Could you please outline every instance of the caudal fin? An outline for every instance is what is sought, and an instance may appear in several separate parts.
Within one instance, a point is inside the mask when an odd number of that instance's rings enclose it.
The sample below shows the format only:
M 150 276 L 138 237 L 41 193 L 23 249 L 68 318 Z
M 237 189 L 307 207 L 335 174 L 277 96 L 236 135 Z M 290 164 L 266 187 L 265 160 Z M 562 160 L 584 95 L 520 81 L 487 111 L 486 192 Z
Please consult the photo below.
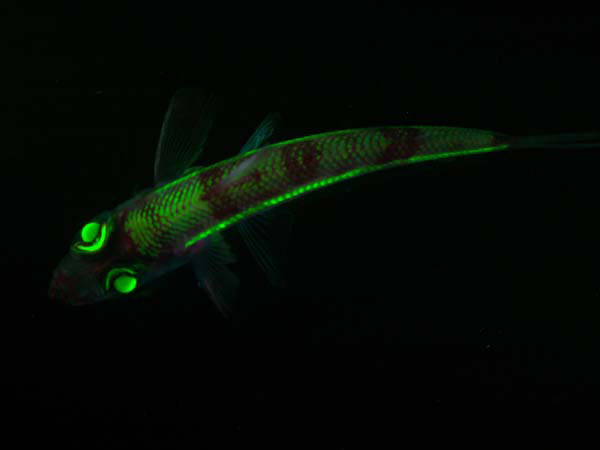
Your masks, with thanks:
M 569 148 L 574 149 L 593 148 L 595 147 L 600 148 L 600 132 L 591 132 L 589 133 L 577 133 L 567 134 L 545 135 L 533 136 L 515 137 L 513 143 L 511 143 L 510 148 L 550 148 L 565 149 Z

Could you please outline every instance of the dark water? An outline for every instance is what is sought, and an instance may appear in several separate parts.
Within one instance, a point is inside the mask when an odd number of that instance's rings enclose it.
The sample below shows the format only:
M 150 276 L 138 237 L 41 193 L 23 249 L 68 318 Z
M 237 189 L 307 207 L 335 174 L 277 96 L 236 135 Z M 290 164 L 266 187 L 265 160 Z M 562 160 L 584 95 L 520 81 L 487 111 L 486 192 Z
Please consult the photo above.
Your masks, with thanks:
M 88 218 L 115 205 L 151 183 L 154 152 L 168 98 L 181 86 L 205 86 L 216 92 L 220 109 L 203 163 L 211 163 L 235 154 L 267 112 L 280 110 L 286 119 L 281 139 L 330 130 L 381 125 L 443 125 L 488 129 L 517 135 L 598 130 L 597 19 L 556 16 L 469 16 L 443 11 L 433 15 L 384 8 L 350 13 L 332 22 L 310 15 L 261 24 L 248 19 L 217 31 L 206 10 L 170 11 L 152 7 L 111 16 L 97 11 L 45 11 L 7 19 L 18 80 L 4 94 L 15 106 L 18 127 L 6 127 L 12 143 L 4 152 L 3 178 L 8 184 L 4 213 L 11 230 L 4 242 L 4 311 L 6 395 L 17 400 L 21 436 L 75 448 L 131 448 L 201 446 L 265 443 L 348 449 L 364 438 L 368 448 L 381 447 L 380 440 L 399 445 L 413 434 L 430 439 L 451 423 L 454 436 L 471 436 L 483 427 L 496 437 L 530 425 L 533 419 L 580 409 L 598 403 L 600 325 L 598 151 L 534 150 L 413 166 L 354 180 L 302 199 L 293 207 L 297 218 L 290 247 L 289 288 L 281 292 L 269 286 L 243 246 L 233 238 L 241 261 L 234 268 L 242 280 L 239 312 L 226 322 L 196 286 L 190 269 L 170 274 L 152 295 L 73 310 L 53 304 L 45 297 L 50 274 L 79 226 Z

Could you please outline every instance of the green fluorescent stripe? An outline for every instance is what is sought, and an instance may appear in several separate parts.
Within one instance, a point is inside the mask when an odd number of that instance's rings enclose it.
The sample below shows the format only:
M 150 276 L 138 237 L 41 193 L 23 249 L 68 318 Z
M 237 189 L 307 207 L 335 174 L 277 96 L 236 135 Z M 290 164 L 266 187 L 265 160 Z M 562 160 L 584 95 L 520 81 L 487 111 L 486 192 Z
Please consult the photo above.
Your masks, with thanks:
M 235 215 L 230 218 L 211 227 L 184 243 L 186 248 L 212 234 L 261 210 L 298 196 L 309 191 L 323 187 L 345 179 L 399 165 L 404 164 L 415 163 L 451 157 L 471 155 L 507 149 L 509 145 L 500 145 L 502 146 L 487 147 L 475 149 L 432 154 L 419 156 L 415 156 L 407 160 L 396 160 L 386 164 L 362 167 L 350 171 L 340 175 L 317 181 L 295 189 L 272 199 L 265 201 L 254 207 L 246 209 L 242 212 Z
M 388 129 L 395 129 L 412 128 L 424 130 L 433 129 L 441 129 L 446 128 L 454 130 L 456 128 L 447 127 L 425 126 L 389 126 L 385 127 L 372 127 L 353 129 L 349 129 L 320 133 L 270 144 L 256 149 L 251 150 L 242 154 L 238 154 L 230 158 L 219 161 L 209 166 L 200 168 L 191 172 L 188 174 L 161 186 L 154 191 L 161 192 L 198 175 L 199 173 L 204 172 L 215 167 L 225 165 L 237 160 L 246 158 L 255 153 L 299 142 L 311 141 L 318 138 L 332 136 L 342 135 L 350 133 L 356 133 L 368 131 L 376 131 Z M 460 128 L 467 133 L 472 129 Z M 480 132 L 482 130 L 473 130 Z

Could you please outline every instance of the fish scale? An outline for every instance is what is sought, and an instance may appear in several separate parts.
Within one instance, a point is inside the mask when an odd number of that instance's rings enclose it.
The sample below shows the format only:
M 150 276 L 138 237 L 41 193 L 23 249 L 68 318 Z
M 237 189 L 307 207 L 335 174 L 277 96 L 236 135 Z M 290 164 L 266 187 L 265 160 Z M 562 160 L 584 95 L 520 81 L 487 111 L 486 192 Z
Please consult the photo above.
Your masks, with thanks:
M 196 171 L 146 194 L 126 212 L 125 229 L 142 255 L 153 257 L 160 255 L 179 254 L 209 235 L 262 210 L 292 199 L 311 191 L 345 179 L 386 168 L 455 153 L 490 151 L 508 147 L 509 137 L 492 132 L 460 128 L 438 127 L 382 127 L 324 133 L 266 146 Z

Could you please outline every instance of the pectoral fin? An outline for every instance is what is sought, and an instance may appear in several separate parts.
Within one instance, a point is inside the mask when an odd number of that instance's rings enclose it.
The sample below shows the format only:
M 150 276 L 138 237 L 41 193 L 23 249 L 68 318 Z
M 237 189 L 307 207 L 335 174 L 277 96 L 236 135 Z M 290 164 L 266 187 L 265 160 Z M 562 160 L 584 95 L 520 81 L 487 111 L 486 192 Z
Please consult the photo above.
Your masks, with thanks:
M 201 156 L 212 125 L 216 110 L 215 103 L 215 96 L 210 92 L 205 90 L 188 88 L 177 91 L 171 100 L 164 119 L 155 158 L 154 173 L 155 185 L 177 178 Z
M 230 248 L 219 233 L 215 233 L 208 237 L 210 241 L 206 247 L 197 255 L 192 260 L 193 267 L 199 286 L 207 292 L 210 298 L 226 318 L 231 314 L 236 296 L 239 280 L 237 276 L 227 267 L 227 264 L 233 263 L 236 259 Z
M 237 228 L 244 241 L 258 264 L 265 273 L 271 284 L 277 287 L 284 287 L 286 283 L 283 269 L 293 221 L 293 215 L 287 205 L 275 207 L 250 217 L 240 222 Z

